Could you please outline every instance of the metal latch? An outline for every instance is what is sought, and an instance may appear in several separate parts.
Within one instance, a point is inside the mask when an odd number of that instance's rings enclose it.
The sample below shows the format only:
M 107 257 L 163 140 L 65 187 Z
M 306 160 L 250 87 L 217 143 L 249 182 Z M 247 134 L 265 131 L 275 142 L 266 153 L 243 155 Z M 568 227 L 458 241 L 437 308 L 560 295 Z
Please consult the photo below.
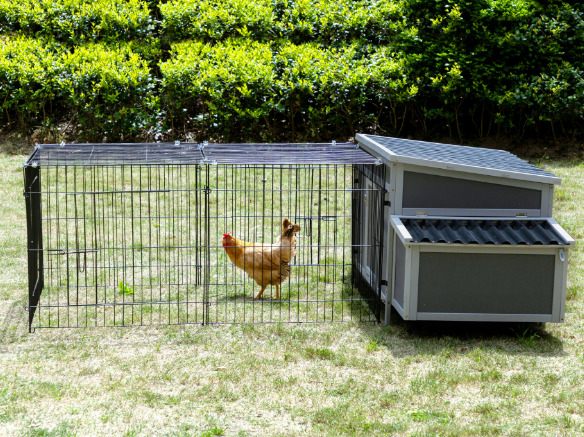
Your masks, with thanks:
M 565 260 L 565 254 L 563 249 L 560 249 L 559 254 L 559 255 L 561 262 L 564 262 Z
M 417 211 L 416 214 L 416 216 L 426 216 L 428 215 L 427 212 L 428 211 Z
M 517 212 L 516 215 L 516 217 L 528 217 L 528 216 L 527 212 Z

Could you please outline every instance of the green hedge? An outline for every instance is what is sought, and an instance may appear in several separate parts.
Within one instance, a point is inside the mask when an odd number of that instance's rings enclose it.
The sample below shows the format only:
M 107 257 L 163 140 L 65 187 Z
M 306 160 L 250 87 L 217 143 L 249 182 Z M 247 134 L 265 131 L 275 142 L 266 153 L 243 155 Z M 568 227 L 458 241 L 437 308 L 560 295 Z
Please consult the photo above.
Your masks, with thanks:
M 127 46 L 112 47 L 101 44 L 88 44 L 76 47 L 73 53 L 64 53 L 61 59 L 63 64 L 56 79 L 57 88 L 67 107 L 72 108 L 80 124 L 92 137 L 131 138 L 143 133 L 152 125 L 153 109 L 157 108 L 158 97 L 153 93 L 154 83 L 148 63 Z
M 290 43 L 280 45 L 231 39 L 221 43 L 211 44 L 193 41 L 180 42 L 172 46 L 171 59 L 161 65 L 163 104 L 169 108 L 170 120 L 180 120 L 181 126 L 200 129 L 205 133 L 221 134 L 235 138 L 245 135 L 257 138 L 258 131 L 268 138 L 274 138 L 282 128 L 293 137 L 301 130 L 317 137 L 330 134 L 351 135 L 358 129 L 364 129 L 378 123 L 386 106 L 394 110 L 416 94 L 417 89 L 406 84 L 402 76 L 405 60 L 386 48 L 375 49 L 355 44 L 334 48 L 324 48 L 316 44 L 295 45 Z M 399 116 L 395 123 L 403 124 Z
M 147 2 L 141 0 L 0 0 L 0 33 L 10 33 L 17 32 L 31 36 L 43 36 L 59 41 L 77 44 L 89 41 L 125 41 L 133 39 L 147 39 L 152 33 L 154 28 Z
M 0 99 L 4 116 L 8 122 L 14 121 L 23 126 L 28 118 L 36 119 L 39 114 L 46 114 L 50 104 L 56 97 L 55 81 L 56 73 L 59 63 L 54 50 L 49 42 L 38 39 L 33 39 L 22 37 L 11 38 L 7 37 L 0 37 Z
M 392 135 L 439 136 L 447 134 L 462 141 L 501 133 L 519 139 L 526 135 L 581 138 L 584 102 L 584 7 L 580 4 L 523 0 L 401 0 L 394 2 L 375 0 L 335 0 L 331 1 L 287 0 L 186 0 L 182 1 L 146 0 L 40 0 L 0 0 L 0 98 L 2 103 L 1 126 L 26 129 L 28 133 L 40 125 L 53 126 L 68 119 L 80 138 L 150 136 L 154 134 L 171 137 L 194 131 L 203 139 L 209 135 L 235 140 L 262 139 L 320 139 L 350 135 L 357 131 L 373 131 Z
M 260 41 L 283 39 L 297 44 L 310 41 L 336 45 L 355 40 L 374 43 L 388 42 L 402 27 L 399 2 L 390 2 L 383 0 L 361 0 L 355 1 L 337 0 L 331 1 L 295 0 L 259 0 L 255 1 L 237 0 L 175 0 L 160 5 L 163 33 L 169 40 L 195 38 L 209 41 L 237 37 L 250 38 Z
M 161 4 L 160 11 L 163 19 L 161 24 L 165 37 L 172 41 L 188 38 L 196 38 L 210 40 L 219 40 L 231 37 L 238 37 L 247 38 L 251 36 L 257 40 L 265 40 L 274 36 L 274 16 L 271 7 L 271 1 L 267 0 L 250 1 L 246 0 L 179 0 Z
M 256 127 L 258 121 L 264 119 L 270 113 L 270 89 L 274 79 L 272 63 L 272 52 L 269 45 L 247 40 L 228 40 L 214 45 L 191 41 L 174 44 L 171 50 L 171 59 L 160 65 L 162 77 L 162 95 L 171 120 L 180 126 L 196 125 L 205 132 L 209 130 L 230 133 L 235 129 Z
M 86 138 L 99 139 L 109 136 L 114 138 L 131 137 L 143 133 L 151 124 L 153 111 L 157 106 L 158 97 L 153 94 L 154 85 L 151 73 L 146 61 L 126 46 L 115 47 L 92 43 L 75 47 L 74 51 L 65 50 L 53 41 L 16 36 L 0 38 L 0 97 L 2 104 L 3 114 L 9 122 L 15 122 L 25 127 L 56 122 L 63 118 L 75 121 L 78 127 L 78 132 Z
M 578 133 L 584 103 L 583 82 L 584 59 L 581 55 L 584 45 L 584 16 L 581 8 L 554 2 L 546 4 L 525 0 L 458 1 L 454 2 L 406 0 L 402 11 L 412 25 L 409 33 L 402 33 L 396 44 L 397 48 L 407 54 L 411 62 L 407 77 L 410 83 L 419 78 L 419 96 L 410 109 L 415 118 L 424 121 L 417 126 L 427 133 L 440 126 L 448 126 L 453 137 L 484 136 L 502 132 L 521 138 L 527 133 L 538 135 L 549 133 L 555 136 L 555 123 L 563 124 L 564 134 Z M 565 126 L 570 126 L 571 132 L 565 131 Z

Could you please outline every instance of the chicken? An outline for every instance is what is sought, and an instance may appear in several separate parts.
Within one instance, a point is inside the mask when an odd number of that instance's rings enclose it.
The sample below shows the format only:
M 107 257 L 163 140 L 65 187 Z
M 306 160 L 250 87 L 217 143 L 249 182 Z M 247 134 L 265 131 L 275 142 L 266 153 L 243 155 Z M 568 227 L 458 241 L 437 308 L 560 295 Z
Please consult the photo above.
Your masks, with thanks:
M 237 267 L 244 270 L 250 278 L 254 279 L 261 288 L 255 298 L 259 299 L 268 285 L 274 285 L 276 289 L 275 299 L 280 299 L 279 286 L 290 274 L 290 268 L 289 264 L 295 253 L 296 233 L 300 231 L 300 225 L 292 224 L 288 218 L 284 218 L 282 222 L 282 232 L 275 244 L 252 243 L 243 241 L 233 237 L 231 233 L 223 234 L 222 244 L 232 263 Z

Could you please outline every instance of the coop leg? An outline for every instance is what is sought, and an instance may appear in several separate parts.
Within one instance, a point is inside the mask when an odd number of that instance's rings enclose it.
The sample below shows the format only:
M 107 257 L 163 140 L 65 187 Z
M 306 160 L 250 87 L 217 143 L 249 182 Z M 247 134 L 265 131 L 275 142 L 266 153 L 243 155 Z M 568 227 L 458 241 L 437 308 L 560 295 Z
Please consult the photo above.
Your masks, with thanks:
M 257 299 L 261 298 L 263 293 L 267 286 L 262 286 L 262 288 L 259 292 L 255 297 L 255 299 Z
M 279 286 L 280 285 L 275 285 L 276 289 L 276 295 L 273 299 L 279 300 L 280 299 Z

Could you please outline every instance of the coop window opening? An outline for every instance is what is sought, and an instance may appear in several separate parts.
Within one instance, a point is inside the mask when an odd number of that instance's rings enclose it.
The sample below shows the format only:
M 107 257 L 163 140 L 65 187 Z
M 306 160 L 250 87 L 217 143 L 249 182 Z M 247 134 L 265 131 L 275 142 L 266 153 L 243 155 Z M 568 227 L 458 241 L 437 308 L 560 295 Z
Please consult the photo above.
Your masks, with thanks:
M 181 144 L 85 145 L 39 145 L 24 166 L 29 264 L 29 328 L 224 323 L 315 323 L 353 320 L 379 321 L 378 286 L 370 275 L 365 278 L 356 263 L 361 253 L 380 252 L 381 238 L 366 242 L 363 235 L 355 235 L 354 213 L 363 214 L 362 195 L 383 200 L 383 185 L 354 183 L 364 179 L 363 172 L 375 173 L 375 159 L 351 144 L 204 145 Z M 290 274 L 279 284 L 280 300 L 273 285 L 266 288 L 262 299 L 252 299 L 261 287 L 242 269 L 236 268 L 227 255 L 220 235 L 230 232 L 238 239 L 267 247 L 280 237 L 284 218 L 301 227 L 295 242 L 295 255 L 289 263 Z M 382 209 L 380 204 L 360 220 L 376 235 L 383 235 Z

